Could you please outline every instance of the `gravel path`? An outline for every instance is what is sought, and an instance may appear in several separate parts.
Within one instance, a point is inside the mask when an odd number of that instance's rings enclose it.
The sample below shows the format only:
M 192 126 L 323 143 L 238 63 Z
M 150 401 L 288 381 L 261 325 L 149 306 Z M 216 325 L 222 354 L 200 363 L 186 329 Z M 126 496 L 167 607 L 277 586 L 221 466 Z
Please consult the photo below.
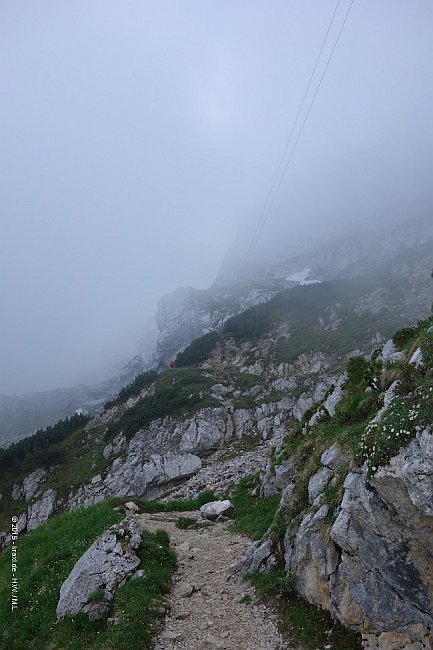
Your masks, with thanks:
M 240 602 L 247 593 L 252 593 L 249 588 L 227 579 L 227 570 L 230 564 L 240 559 L 249 542 L 244 537 L 231 533 L 225 524 L 214 524 L 208 528 L 180 530 L 176 526 L 177 519 L 181 516 L 197 517 L 199 513 L 184 513 L 139 514 L 137 519 L 142 527 L 152 532 L 161 529 L 166 530 L 178 557 L 178 569 L 174 577 L 174 583 L 170 598 L 171 609 L 166 619 L 165 629 L 156 641 L 155 650 L 206 650 L 218 649 L 233 650 L 289 650 L 289 646 L 281 637 L 277 628 L 277 618 L 274 612 L 262 604 L 245 604 Z

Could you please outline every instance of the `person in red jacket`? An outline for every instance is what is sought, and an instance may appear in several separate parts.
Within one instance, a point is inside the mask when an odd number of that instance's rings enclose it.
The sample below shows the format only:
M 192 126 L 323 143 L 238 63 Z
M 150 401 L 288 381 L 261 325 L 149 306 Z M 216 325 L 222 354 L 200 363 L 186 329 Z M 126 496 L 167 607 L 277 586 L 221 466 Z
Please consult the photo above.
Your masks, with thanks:
M 173 369 L 175 365 L 174 361 L 172 360 L 170 360 L 169 363 L 169 367 Z

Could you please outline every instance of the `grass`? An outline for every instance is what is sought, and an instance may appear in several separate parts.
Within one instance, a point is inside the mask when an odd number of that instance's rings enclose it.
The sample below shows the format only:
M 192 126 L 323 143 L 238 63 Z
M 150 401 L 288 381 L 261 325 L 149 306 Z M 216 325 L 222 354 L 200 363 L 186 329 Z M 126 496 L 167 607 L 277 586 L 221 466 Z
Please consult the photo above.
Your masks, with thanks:
M 139 645 L 142 649 L 151 649 L 153 636 L 162 624 L 164 598 L 169 589 L 170 579 L 176 565 L 176 559 L 169 547 L 168 535 L 162 531 L 153 534 L 145 533 L 143 545 L 138 553 L 146 572 L 144 577 L 130 581 L 115 594 L 112 614 L 120 620 L 118 625 L 110 626 L 103 620 L 90 622 L 86 615 L 62 618 L 57 622 L 55 613 L 61 585 L 80 556 L 106 528 L 120 520 L 120 514 L 113 510 L 114 499 L 95 506 L 56 516 L 46 525 L 18 540 L 19 609 L 14 612 L 10 612 L 10 547 L 0 555 L 0 646 L 13 650 L 49 648 L 53 650 L 79 650 L 94 648 L 119 650 Z
M 418 426 L 430 426 L 433 421 L 433 378 L 425 377 L 424 383 L 407 396 L 396 398 L 392 401 L 390 406 L 378 422 L 368 425 L 362 438 L 360 451 L 358 455 L 360 463 L 366 461 L 369 475 L 370 477 L 379 467 L 384 465 L 415 437 Z
M 212 490 L 205 490 L 194 499 L 175 500 L 165 503 L 158 500 L 147 500 L 143 498 L 135 498 L 134 502 L 141 505 L 143 511 L 148 513 L 165 512 L 184 512 L 198 510 L 202 505 L 218 499 L 217 498 Z
M 279 625 L 281 632 L 289 638 L 290 642 L 303 650 L 315 650 L 328 644 L 335 650 L 356 650 L 361 649 L 361 636 L 344 628 L 341 624 L 333 619 L 329 613 L 306 602 L 294 593 L 294 575 L 285 573 L 282 568 L 274 570 L 267 574 L 258 572 L 249 574 L 247 577 L 254 586 L 257 594 L 264 601 L 270 603 L 277 609 L 279 616 Z
M 181 516 L 183 517 L 179 517 L 179 518 L 176 523 L 176 527 L 182 530 L 188 529 L 195 525 L 196 521 L 194 518 Z
M 62 440 L 51 443 L 48 449 L 59 453 L 66 459 L 61 464 L 48 471 L 47 480 L 41 483 L 40 490 L 46 490 L 50 488 L 56 489 L 58 498 L 66 498 L 73 489 L 77 489 L 80 485 L 85 484 L 95 475 L 104 470 L 110 461 L 102 456 L 102 451 L 104 444 L 98 440 L 98 431 L 94 431 L 91 439 L 82 429 L 78 429 Z M 10 516 L 18 515 L 26 509 L 27 505 L 23 500 L 13 501 L 11 497 L 13 483 L 21 483 L 30 472 L 26 467 L 18 471 L 11 469 L 1 473 L 0 480 L 0 491 L 3 495 L 0 513 L 0 530 L 6 530 L 10 525 Z M 40 466 L 36 462 L 30 471 Z
M 143 398 L 133 407 L 129 409 L 115 422 L 109 425 L 105 438 L 109 441 L 122 431 L 128 440 L 139 430 L 147 425 L 153 420 L 169 416 L 185 417 L 198 409 L 213 406 L 221 406 L 220 402 L 208 394 L 208 390 L 213 382 L 211 378 L 205 376 L 194 368 L 181 368 L 167 371 L 160 376 L 156 382 L 154 395 Z
M 236 511 L 235 523 L 231 529 L 232 531 L 245 534 L 255 540 L 261 539 L 271 525 L 274 516 L 280 500 L 280 495 L 276 495 L 264 498 L 252 497 L 251 492 L 258 484 L 258 475 L 243 477 L 234 490 L 231 499 Z
M 234 407 L 237 409 L 251 409 L 256 407 L 257 405 L 253 397 L 247 396 L 240 396 L 234 400 Z

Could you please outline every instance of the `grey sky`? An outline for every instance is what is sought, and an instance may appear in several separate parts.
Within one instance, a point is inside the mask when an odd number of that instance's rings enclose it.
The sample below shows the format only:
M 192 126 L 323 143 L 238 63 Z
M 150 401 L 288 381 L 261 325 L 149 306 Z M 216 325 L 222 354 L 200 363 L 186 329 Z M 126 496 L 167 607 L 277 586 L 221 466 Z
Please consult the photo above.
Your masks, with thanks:
M 215 1 L 45 0 L 4 1 L 0 6 L 0 78 L 3 98 L 0 109 L 0 237 L 1 253 L 0 392 L 9 393 L 65 386 L 102 377 L 144 344 L 159 296 L 181 285 L 209 286 L 226 251 L 241 226 L 243 232 L 253 230 L 335 4 L 326 0 Z M 433 141 L 432 50 L 433 6 L 430 0 L 356 0 L 262 240 L 286 224 L 288 237 L 343 228 L 344 224 L 395 218 L 430 209 Z M 339 10 L 341 17 L 350 2 L 342 0 Z

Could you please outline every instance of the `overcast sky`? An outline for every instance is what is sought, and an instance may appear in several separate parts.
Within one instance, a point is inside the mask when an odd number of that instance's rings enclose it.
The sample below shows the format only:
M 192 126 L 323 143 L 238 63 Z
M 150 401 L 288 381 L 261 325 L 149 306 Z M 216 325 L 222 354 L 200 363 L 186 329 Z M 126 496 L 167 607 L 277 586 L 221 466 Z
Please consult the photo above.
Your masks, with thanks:
M 2 94 L 0 109 L 0 188 L 1 252 L 0 393 L 15 393 L 66 386 L 103 377 L 147 344 L 158 297 L 181 285 L 208 286 L 213 281 L 225 253 L 240 228 L 246 237 L 253 231 L 336 3 L 328 0 L 154 0 L 4 0 L 0 5 L 0 78 Z M 264 233 L 264 242 L 285 223 L 288 235 L 344 230 L 344 223 L 388 220 L 425 210 L 430 206 L 433 135 L 432 61 L 433 5 L 430 0 L 361 0 L 355 1 Z M 335 22 L 337 32 L 350 2 L 341 0 Z

